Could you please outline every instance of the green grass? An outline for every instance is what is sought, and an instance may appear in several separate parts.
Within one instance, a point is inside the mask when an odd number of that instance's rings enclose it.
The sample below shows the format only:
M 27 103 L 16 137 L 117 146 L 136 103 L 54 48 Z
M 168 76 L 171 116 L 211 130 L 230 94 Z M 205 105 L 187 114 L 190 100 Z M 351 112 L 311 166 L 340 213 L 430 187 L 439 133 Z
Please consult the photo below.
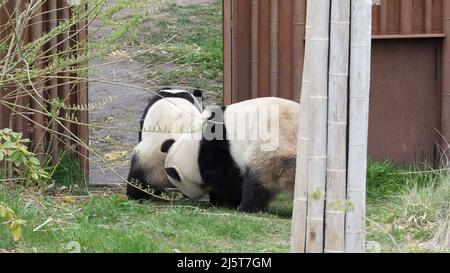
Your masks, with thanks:
M 78 160 L 72 156 L 61 153 L 59 162 L 54 171 L 52 176 L 52 180 L 55 181 L 58 186 L 72 187 L 76 185 L 81 189 L 84 185 L 84 178 Z
M 288 252 L 291 224 L 292 202 L 287 194 L 280 194 L 272 204 L 268 213 L 250 215 L 230 210 L 215 208 L 183 200 L 172 203 L 158 202 L 141 203 L 126 200 L 121 192 L 95 188 L 91 189 L 92 195 L 81 198 L 68 198 L 62 193 L 50 195 L 31 194 L 22 188 L 6 188 L 0 185 L 0 203 L 4 203 L 13 209 L 21 219 L 26 220 L 26 225 L 23 229 L 23 237 L 18 243 L 14 242 L 6 228 L 0 227 L 0 245 L 0 251 L 47 252 L 68 252 L 68 243 L 75 242 L 80 244 L 82 252 Z M 450 175 L 442 171 L 409 173 L 410 169 L 401 169 L 390 163 L 371 163 L 368 170 L 367 241 L 380 245 L 382 252 L 444 252 L 448 251 L 443 244 L 447 232 L 450 203 Z
M 222 87 L 223 53 L 221 1 L 216 0 L 212 5 L 192 5 L 180 8 L 174 5 L 170 5 L 160 11 L 166 16 L 149 19 L 138 27 L 139 33 L 148 33 L 144 43 L 145 47 L 153 49 L 147 54 L 142 55 L 139 60 L 156 68 L 149 71 L 149 79 L 161 86 L 186 85 L 210 91 L 220 98 Z M 141 36 L 129 41 L 129 44 L 140 44 L 142 40 Z
M 285 252 L 289 250 L 290 220 L 270 214 L 248 215 L 231 211 L 206 207 L 183 201 L 171 205 L 166 203 L 139 203 L 126 200 L 119 194 L 103 197 L 91 197 L 86 200 L 73 203 L 65 203 L 59 199 L 42 196 L 33 198 L 27 196 L 27 201 L 10 197 L 18 194 L 0 187 L 0 202 L 4 202 L 14 210 L 20 218 L 27 221 L 23 231 L 23 238 L 17 243 L 13 242 L 7 228 L 0 228 L 0 237 L 5 239 L 0 240 L 0 250 L 8 251 L 39 252 L 67 252 L 69 242 L 77 242 L 81 247 L 81 252 L 247 252 Z M 50 219 L 53 219 L 37 231 L 32 231 Z
M 382 250 L 387 252 L 394 251 L 434 252 L 439 251 L 449 251 L 445 247 L 445 235 L 450 232 L 447 227 L 450 213 L 450 174 L 446 171 L 433 170 L 429 168 L 400 168 L 389 162 L 383 163 L 371 163 L 368 168 L 367 191 L 367 240 L 379 242 L 382 246 Z

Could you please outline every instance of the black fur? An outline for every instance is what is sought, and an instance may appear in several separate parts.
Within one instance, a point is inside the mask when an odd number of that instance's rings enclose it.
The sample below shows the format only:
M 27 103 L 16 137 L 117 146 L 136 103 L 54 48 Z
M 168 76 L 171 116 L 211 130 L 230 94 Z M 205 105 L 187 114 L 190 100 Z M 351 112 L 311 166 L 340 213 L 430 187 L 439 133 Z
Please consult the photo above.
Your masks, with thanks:
M 266 210 L 270 201 L 272 197 L 270 190 L 266 189 L 248 169 L 243 179 L 242 194 L 242 201 L 239 206 L 239 210 L 250 213 L 262 211 Z
M 165 141 L 164 141 L 162 145 L 161 146 L 161 152 L 164 153 L 168 153 L 168 152 L 175 142 L 175 140 L 173 139 L 169 139 Z
M 146 107 L 140 120 L 140 128 L 138 138 L 139 142 L 143 141 L 142 140 L 142 134 L 144 122 L 146 117 L 149 110 L 155 103 L 164 98 L 182 98 L 187 100 L 194 105 L 196 105 L 193 97 L 190 93 L 186 92 L 175 93 L 165 92 L 163 91 L 167 90 L 171 90 L 170 88 L 166 88 L 160 91 L 150 99 L 148 104 Z M 193 95 L 196 97 L 198 96 Z
M 206 185 L 211 189 L 210 196 L 210 201 L 213 205 L 222 206 L 228 206 L 233 208 L 237 208 L 241 202 L 242 184 L 242 179 L 240 171 L 232 157 L 230 151 L 229 143 L 226 137 L 226 130 L 224 126 L 219 130 L 214 126 L 221 126 L 221 124 L 210 122 L 208 122 L 206 127 L 205 127 L 208 132 L 223 131 L 223 136 L 218 139 L 208 140 L 203 137 L 200 146 L 198 162 L 202 178 Z M 215 122 L 223 122 L 223 115 L 216 115 L 210 119 Z
M 178 182 L 181 182 L 181 178 L 180 178 L 179 174 L 176 169 L 172 168 L 165 168 L 165 171 L 167 175 L 173 179 Z
M 131 166 L 130 171 L 128 176 L 127 193 L 128 198 L 134 200 L 143 200 L 150 199 L 152 196 L 140 189 L 147 189 L 149 186 L 146 180 L 146 171 L 139 166 L 138 156 L 133 155 L 131 162 Z M 161 190 L 155 189 L 155 194 L 157 195 L 161 194 Z M 132 183 L 133 185 L 129 184 Z
M 194 97 L 198 98 L 202 98 L 203 96 L 203 91 L 199 89 L 195 89 L 193 93 Z

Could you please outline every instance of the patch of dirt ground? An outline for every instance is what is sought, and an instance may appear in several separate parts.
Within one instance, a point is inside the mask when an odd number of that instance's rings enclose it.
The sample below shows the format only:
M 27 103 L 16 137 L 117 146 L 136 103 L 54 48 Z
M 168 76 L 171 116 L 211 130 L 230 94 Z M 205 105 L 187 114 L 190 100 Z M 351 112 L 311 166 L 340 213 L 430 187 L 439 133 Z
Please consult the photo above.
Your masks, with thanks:
M 139 120 L 153 92 L 157 91 L 147 79 L 147 65 L 134 60 L 132 56 L 143 48 L 126 47 L 110 54 L 104 58 L 92 60 L 90 64 L 94 71 L 89 84 L 89 102 L 96 106 L 90 110 L 90 122 L 92 126 L 90 133 L 90 146 L 93 151 L 90 157 L 90 172 L 89 179 L 91 184 L 100 185 L 123 183 L 122 179 L 127 177 L 133 148 L 138 141 Z M 94 41 L 108 38 L 115 30 L 113 26 L 106 26 L 97 18 L 89 26 L 90 40 Z M 149 6 L 142 8 L 127 8 L 119 10 L 111 18 L 118 21 L 125 20 L 137 13 L 155 13 L 155 9 Z M 181 7 L 193 4 L 205 5 L 214 1 L 208 0 L 176 0 L 172 2 Z M 112 0 L 107 2 L 105 9 L 120 1 Z M 161 12 L 157 17 L 167 15 Z M 212 95 L 205 94 L 207 98 Z M 97 78 L 102 80 L 96 82 Z

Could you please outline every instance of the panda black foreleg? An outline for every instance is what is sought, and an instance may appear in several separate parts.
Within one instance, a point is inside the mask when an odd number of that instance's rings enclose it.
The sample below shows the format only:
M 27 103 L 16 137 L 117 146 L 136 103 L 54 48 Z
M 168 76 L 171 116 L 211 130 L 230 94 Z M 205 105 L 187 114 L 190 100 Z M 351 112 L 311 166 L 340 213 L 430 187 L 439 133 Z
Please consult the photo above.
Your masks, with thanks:
M 272 196 L 270 190 L 264 187 L 253 174 L 247 172 L 244 176 L 242 188 L 242 200 L 239 206 L 239 210 L 250 213 L 263 211 L 267 209 L 269 203 Z
M 128 181 L 127 186 L 127 195 L 129 199 L 134 200 L 145 200 L 150 199 L 150 195 L 142 190 L 142 188 L 147 188 L 148 185 L 145 181 L 145 171 L 139 165 L 139 161 L 136 155 L 133 155 L 131 162 L 131 165 L 127 181 Z

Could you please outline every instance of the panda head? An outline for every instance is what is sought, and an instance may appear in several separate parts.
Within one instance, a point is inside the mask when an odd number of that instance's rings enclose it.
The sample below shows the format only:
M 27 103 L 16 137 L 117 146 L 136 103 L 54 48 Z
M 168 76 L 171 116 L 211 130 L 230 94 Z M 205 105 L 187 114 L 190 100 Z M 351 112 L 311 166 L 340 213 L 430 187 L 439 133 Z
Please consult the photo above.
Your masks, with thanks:
M 182 192 L 188 198 L 195 201 L 205 201 L 209 199 L 209 187 L 203 182 L 199 167 L 197 163 L 200 142 L 196 133 L 189 133 L 182 136 L 176 141 L 173 139 L 166 140 L 161 147 L 161 152 L 167 153 L 165 164 L 165 171 L 170 182 Z

